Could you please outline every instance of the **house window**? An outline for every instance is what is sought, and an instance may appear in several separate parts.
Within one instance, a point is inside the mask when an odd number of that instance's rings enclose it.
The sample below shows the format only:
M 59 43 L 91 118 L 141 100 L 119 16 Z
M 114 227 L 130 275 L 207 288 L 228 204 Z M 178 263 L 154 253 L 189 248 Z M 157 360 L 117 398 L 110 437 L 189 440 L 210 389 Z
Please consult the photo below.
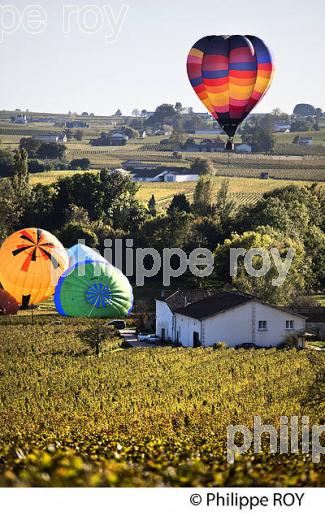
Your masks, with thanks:
M 293 330 L 294 328 L 294 320 L 286 320 L 286 329 L 289 330 Z
M 259 321 L 258 322 L 258 330 L 262 331 L 263 330 L 267 330 L 267 321 L 263 320 Z

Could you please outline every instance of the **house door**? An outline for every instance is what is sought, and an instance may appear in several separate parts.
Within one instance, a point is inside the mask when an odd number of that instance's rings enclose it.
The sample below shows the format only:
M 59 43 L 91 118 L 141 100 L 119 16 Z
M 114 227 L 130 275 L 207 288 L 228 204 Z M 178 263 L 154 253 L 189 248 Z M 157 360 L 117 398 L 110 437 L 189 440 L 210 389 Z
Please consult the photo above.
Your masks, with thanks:
M 193 332 L 193 345 L 194 347 L 198 347 L 202 344 L 200 342 L 199 333 L 197 332 Z
M 166 337 L 164 336 L 166 336 L 165 332 L 165 328 L 162 328 L 161 331 L 161 337 L 162 341 L 165 341 Z

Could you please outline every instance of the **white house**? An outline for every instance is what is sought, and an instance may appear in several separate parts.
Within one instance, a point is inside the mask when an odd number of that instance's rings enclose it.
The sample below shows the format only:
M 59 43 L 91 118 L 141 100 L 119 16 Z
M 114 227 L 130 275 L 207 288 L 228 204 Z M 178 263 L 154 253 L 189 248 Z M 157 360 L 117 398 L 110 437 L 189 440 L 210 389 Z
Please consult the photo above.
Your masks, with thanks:
M 198 181 L 199 179 L 199 175 L 191 173 L 190 170 L 186 169 L 185 170 L 179 171 L 175 171 L 171 170 L 164 173 L 163 178 L 164 182 L 181 182 Z
M 175 319 L 174 312 L 176 309 L 181 308 L 211 295 L 212 291 L 201 289 L 194 290 L 178 289 L 179 290 L 169 292 L 156 301 L 156 334 L 165 340 L 174 341 L 176 335 L 175 332 Z
M 196 181 L 200 178 L 198 175 L 194 174 L 188 169 L 170 169 L 162 167 L 161 168 L 147 169 L 133 170 L 132 175 L 132 180 L 140 182 L 183 182 Z
M 243 143 L 239 144 L 235 144 L 235 152 L 240 153 L 251 153 L 252 151 L 252 146 L 246 143 Z
M 313 144 L 313 140 L 312 137 L 308 137 L 309 136 L 305 137 L 299 137 L 298 142 L 299 145 L 303 145 L 310 146 Z
M 63 134 L 42 134 L 38 135 L 35 137 L 36 139 L 37 140 L 48 143 L 53 142 L 57 142 L 55 143 L 61 142 L 65 143 L 67 142 L 67 138 L 66 134 L 62 133 Z
M 17 115 L 14 119 L 14 123 L 17 124 L 27 124 L 27 119 L 26 115 L 22 114 Z
M 178 344 L 185 346 L 210 346 L 220 341 L 226 342 L 230 347 L 244 344 L 252 344 L 263 347 L 276 346 L 282 343 L 289 333 L 303 333 L 305 329 L 305 318 L 290 311 L 273 306 L 259 300 L 251 295 L 234 292 L 228 292 L 224 291 L 178 308 L 171 308 L 168 304 L 168 299 L 156 301 L 156 332 L 160 337 L 171 340 Z

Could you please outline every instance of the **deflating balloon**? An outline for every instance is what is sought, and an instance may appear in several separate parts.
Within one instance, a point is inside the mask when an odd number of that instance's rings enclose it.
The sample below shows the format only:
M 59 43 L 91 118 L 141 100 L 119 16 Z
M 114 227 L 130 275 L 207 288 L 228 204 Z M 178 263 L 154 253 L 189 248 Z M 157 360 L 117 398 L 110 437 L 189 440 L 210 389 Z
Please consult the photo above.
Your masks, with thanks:
M 61 275 L 68 268 L 68 256 L 62 244 L 50 233 L 41 229 L 31 228 L 26 228 L 11 235 L 4 242 L 0 250 L 0 281 L 3 288 L 7 291 L 16 299 L 19 304 L 26 306 L 38 303 L 46 299 L 54 294 L 55 287 Z
M 0 315 L 10 315 L 17 314 L 19 307 L 18 303 L 17 302 L 14 297 L 10 295 L 7 291 L 0 289 Z
M 98 318 L 105 317 L 116 318 L 125 316 L 131 311 L 133 304 L 133 295 L 132 288 L 126 276 L 119 270 L 105 261 L 98 261 L 89 260 L 72 265 L 62 275 L 56 288 L 54 299 L 57 311 L 63 316 L 82 317 L 91 317 Z
M 270 51 L 262 40 L 254 36 L 247 36 L 236 35 L 232 36 L 206 36 L 196 42 L 188 54 L 187 65 L 188 77 L 193 88 L 200 99 L 212 115 L 219 123 L 231 140 L 235 134 L 239 125 L 265 94 L 272 81 L 274 67 Z
M 76 264 L 80 262 L 84 262 L 88 260 L 99 261 L 105 261 L 104 257 L 103 257 L 95 250 L 83 244 L 77 244 L 66 250 L 69 258 L 69 267 Z

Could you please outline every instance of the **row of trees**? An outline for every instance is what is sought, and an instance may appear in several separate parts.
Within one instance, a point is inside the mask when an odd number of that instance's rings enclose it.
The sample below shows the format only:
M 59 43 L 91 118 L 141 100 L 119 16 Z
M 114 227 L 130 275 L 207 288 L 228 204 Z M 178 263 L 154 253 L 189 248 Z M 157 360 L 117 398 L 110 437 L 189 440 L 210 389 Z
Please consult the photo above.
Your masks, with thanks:
M 288 186 L 265 194 L 261 200 L 252 206 L 237 207 L 230 196 L 228 183 L 224 182 L 216 193 L 214 187 L 215 179 L 209 175 L 202 176 L 198 182 L 191 201 L 183 194 L 175 194 L 166 212 L 158 212 L 154 195 L 146 205 L 136 199 L 138 185 L 128 178 L 117 173 L 104 170 L 97 174 L 85 173 L 62 179 L 51 185 L 38 185 L 30 187 L 26 152 L 23 148 L 14 155 L 14 174 L 0 183 L 0 238 L 4 237 L 15 229 L 36 225 L 56 233 L 67 248 L 83 237 L 89 246 L 103 248 L 105 238 L 133 238 L 135 247 L 153 247 L 162 252 L 164 248 L 179 247 L 188 253 L 197 247 L 206 247 L 215 253 L 215 272 L 208 278 L 197 278 L 189 274 L 183 275 L 183 280 L 177 280 L 177 284 L 204 285 L 216 287 L 232 285 L 241 290 L 252 292 L 272 303 L 287 304 L 309 292 L 322 289 L 325 285 L 325 232 L 324 193 L 315 185 L 308 187 Z M 273 264 L 267 276 L 262 278 L 253 278 L 247 275 L 242 258 L 239 262 L 237 277 L 231 279 L 229 270 L 230 250 L 238 247 L 248 248 L 255 247 L 277 248 L 282 259 L 286 257 L 289 247 L 296 251 L 289 273 L 283 285 L 278 287 L 272 285 L 271 281 L 277 269 Z M 256 266 L 260 265 L 261 259 L 257 256 L 254 260 Z

